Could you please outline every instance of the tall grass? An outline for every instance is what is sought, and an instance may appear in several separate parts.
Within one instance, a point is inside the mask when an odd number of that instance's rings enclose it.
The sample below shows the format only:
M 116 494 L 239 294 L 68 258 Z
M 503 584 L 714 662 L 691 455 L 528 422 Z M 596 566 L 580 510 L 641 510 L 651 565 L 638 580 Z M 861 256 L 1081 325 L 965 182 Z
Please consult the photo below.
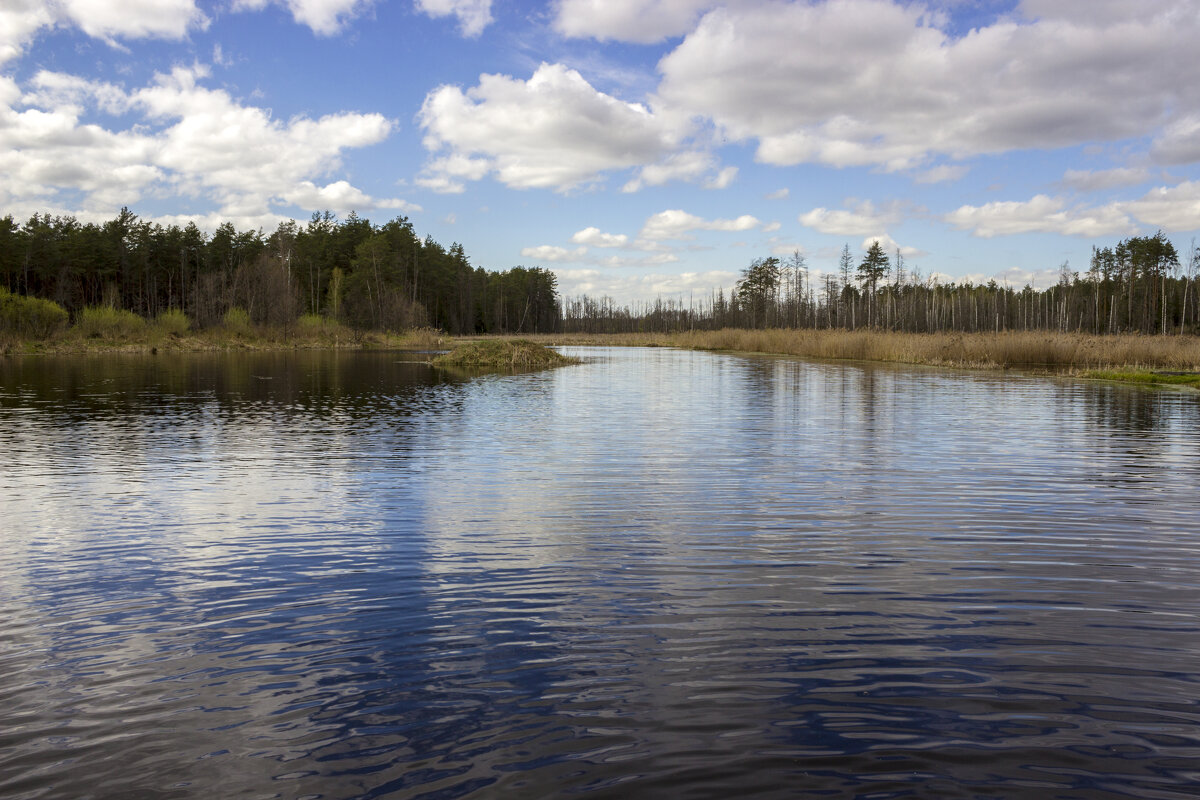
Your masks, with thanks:
M 545 336 L 538 340 L 562 343 L 672 346 L 699 349 L 780 354 L 817 358 L 864 360 L 989 369 L 1024 368 L 1054 371 L 1132 367 L 1186 370 L 1200 370 L 1200 336 L 1102 335 L 1044 332 L 958 333 L 952 332 L 925 334 L 862 330 L 769 329 L 765 330 L 724 329 L 663 334 L 641 334 Z

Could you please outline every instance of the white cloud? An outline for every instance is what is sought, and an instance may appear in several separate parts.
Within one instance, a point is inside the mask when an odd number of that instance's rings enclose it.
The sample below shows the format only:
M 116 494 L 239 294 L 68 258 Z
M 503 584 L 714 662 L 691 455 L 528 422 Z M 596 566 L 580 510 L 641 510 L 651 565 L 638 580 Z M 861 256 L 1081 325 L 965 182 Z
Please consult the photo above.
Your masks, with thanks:
M 491 13 L 492 0 L 416 0 L 417 9 L 434 18 L 453 15 L 458 18 L 461 35 L 471 38 L 478 37 L 493 20 Z
M 653 241 L 668 239 L 687 239 L 692 231 L 700 230 L 717 231 L 745 231 L 760 227 L 760 221 L 753 216 L 743 215 L 735 219 L 723 219 L 707 220 L 680 210 L 674 209 L 657 213 L 648 218 L 644 224 L 638 238 Z
M 929 253 L 914 247 L 900 245 L 889 235 L 885 233 L 866 237 L 859 246 L 862 251 L 867 251 L 873 243 L 879 242 L 885 252 L 891 257 L 898 251 L 903 258 L 915 258 L 925 256 Z
M 632 179 L 623 186 L 622 191 L 628 193 L 635 192 L 646 186 L 660 186 L 675 180 L 695 182 L 708 176 L 704 184 L 705 188 L 725 188 L 736 176 L 738 171 L 737 167 L 726 167 L 713 177 L 710 173 L 717 167 L 717 161 L 711 154 L 698 151 L 683 151 L 669 156 L 658 163 L 646 165 L 640 169 L 636 178 Z
M 70 25 L 78 28 L 88 35 L 114 44 L 116 39 L 158 38 L 181 39 L 191 30 L 207 28 L 209 21 L 192 0 L 58 0 L 52 3 L 41 0 L 5 0 L 0 5 L 0 64 L 19 56 L 40 29 L 57 25 Z
M 1200 181 L 1188 181 L 1173 187 L 1160 187 L 1153 189 L 1140 199 L 1119 204 L 1120 208 L 1128 212 L 1145 224 L 1168 231 L 1187 231 L 1200 229 Z
M 780 200 L 787 199 L 790 194 L 790 190 L 785 187 L 766 194 L 764 199 L 775 200 Z
M 1147 182 L 1151 177 L 1149 171 L 1144 168 L 1116 168 L 1102 171 L 1072 170 L 1067 170 L 1062 180 L 1063 185 L 1074 190 L 1084 192 L 1100 191 L 1109 189 L 1136 185 Z
M 320 188 L 310 181 L 302 181 L 292 189 L 282 194 L 282 199 L 288 203 L 309 211 L 330 210 L 342 214 L 352 211 L 365 211 L 377 209 L 395 209 L 411 213 L 422 210 L 420 206 L 396 198 L 374 198 L 358 189 L 345 180 L 338 180 Z
M 870 165 L 890 170 L 917 169 L 939 154 L 953 158 L 1031 148 L 1054 148 L 1143 137 L 1168 126 L 1155 147 L 1158 158 L 1175 163 L 1200 159 L 1200 138 L 1190 134 L 1200 117 L 1200 63 L 1194 56 L 1200 21 L 1191 0 L 1161 0 L 1143 13 L 1142 5 L 1106 3 L 1103 15 L 1089 17 L 1090 2 L 1051 12 L 1052 3 L 1025 4 L 1026 18 L 1007 16 L 955 38 L 940 28 L 946 15 L 929 13 L 923 5 L 877 0 L 842 0 L 810 3 L 767 2 L 721 7 L 708 12 L 677 48 L 659 62 L 662 77 L 656 102 L 715 122 L 722 133 L 737 141 L 756 141 L 759 161 L 780 165 L 814 162 L 837 166 Z M 947 178 L 953 173 L 936 167 L 920 177 Z
M 554 26 L 557 31 L 569 37 L 647 43 L 652 43 L 687 32 L 704 11 L 716 5 L 712 0 L 557 0 Z
M 733 183 L 739 171 L 737 167 L 729 166 L 724 168 L 715 176 L 704 183 L 704 188 L 709 189 L 722 189 L 726 188 Z
M 605 248 L 622 247 L 628 244 L 628 236 L 624 234 L 616 234 L 605 233 L 596 227 L 588 227 L 573 234 L 571 238 L 572 243 Z
M 1010 201 L 994 202 L 981 206 L 965 205 L 945 216 L 944 220 L 960 230 L 970 230 L 973 235 L 981 238 L 1035 232 L 1087 237 L 1128 234 L 1136 232 L 1136 226 L 1119 204 L 1093 208 L 1068 208 L 1062 199 L 1039 194 L 1028 201 L 1020 202 Z
M 319 35 L 330 36 L 336 34 L 351 20 L 373 5 L 374 0 L 234 0 L 233 7 L 234 11 L 249 11 L 260 10 L 270 5 L 278 5 L 290 11 L 295 22 L 306 26 Z
M 581 247 L 571 250 L 558 246 L 542 245 L 534 247 L 525 247 L 520 252 L 523 257 L 531 258 L 543 262 L 578 262 L 582 260 L 589 250 L 585 247 Z
M 6 176 L 9 211 L 60 205 L 77 194 L 82 194 L 80 214 L 110 214 L 123 205 L 132 205 L 147 194 L 166 193 L 193 197 L 217 205 L 216 213 L 236 223 L 279 217 L 270 206 L 281 203 L 413 210 L 417 207 L 395 198 L 372 198 L 343 180 L 314 182 L 338 169 L 343 150 L 375 144 L 390 134 L 391 122 L 378 114 L 332 114 L 316 119 L 298 117 L 285 121 L 273 120 L 267 110 L 242 104 L 223 91 L 204 88 L 201 84 L 208 72 L 202 67 L 179 68 L 134 91 L 61 73 L 42 72 L 35 75 L 23 96 L 14 80 L 0 77 L 0 172 Z M 80 119 L 89 105 L 136 118 L 129 129 L 109 129 Z
M 64 17 L 90 36 L 110 41 L 114 38 L 141 38 L 152 37 L 172 39 L 182 39 L 192 27 L 206 27 L 209 21 L 192 0 L 59 0 L 57 5 Z
M 438 156 L 427 168 L 429 180 L 442 173 L 442 158 L 455 157 L 485 163 L 487 171 L 511 188 L 551 188 L 564 191 L 598 181 L 609 171 L 653 163 L 674 153 L 684 131 L 678 118 L 664 119 L 643 105 L 626 103 L 594 89 L 578 72 L 561 65 L 542 64 L 527 82 L 503 75 L 482 75 L 479 84 L 465 92 L 455 86 L 442 86 L 427 94 L 418 117 L 425 134 L 424 146 Z
M 877 208 L 869 199 L 856 203 L 853 210 L 831 210 L 820 207 L 799 216 L 798 220 L 801 224 L 826 234 L 858 236 L 874 234 L 903 219 L 900 204 L 892 203 L 883 208 Z
M 762 231 L 765 233 L 772 233 L 777 231 L 781 229 L 781 223 L 777 221 L 774 221 L 768 224 L 767 224 L 762 227 Z

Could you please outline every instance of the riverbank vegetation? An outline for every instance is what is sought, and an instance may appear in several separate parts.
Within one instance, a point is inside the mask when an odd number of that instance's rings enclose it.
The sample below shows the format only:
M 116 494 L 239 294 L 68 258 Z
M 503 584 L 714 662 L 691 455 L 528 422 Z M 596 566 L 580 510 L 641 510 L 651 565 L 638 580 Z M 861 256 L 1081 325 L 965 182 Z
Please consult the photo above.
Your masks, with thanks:
M 486 339 L 488 340 L 463 342 L 447 353 L 436 357 L 430 362 L 436 366 L 450 366 L 519 369 L 541 368 L 579 363 L 579 359 L 565 356 L 544 345 L 525 339 Z
M 303 225 L 286 221 L 269 234 L 221 225 L 210 236 L 191 223 L 185 226 L 152 224 L 126 210 L 102 225 L 39 214 L 21 223 L 0 217 L 0 347 L 9 352 L 72 352 L 304 347 L 409 347 L 438 350 L 442 335 L 554 334 L 539 341 L 663 345 L 805 356 L 988 368 L 1194 372 L 1200 369 L 1200 305 L 1196 284 L 1200 251 L 1193 243 L 1183 257 L 1162 233 L 1125 239 L 1114 246 L 1094 249 L 1088 271 L 1081 274 L 1062 264 L 1058 284 L 1044 290 L 934 281 L 874 244 L 856 265 L 847 245 L 833 274 L 811 272 L 803 255 L 754 259 L 732 288 L 686 304 L 663 299 L 637 306 L 618 306 L 610 298 L 560 300 L 554 274 L 538 267 L 490 271 L 470 264 L 461 244 L 444 247 L 429 237 L 421 239 L 403 216 L 378 226 L 353 214 L 341 221 L 326 211 Z
M 954 332 L 918 334 L 873 330 L 770 329 L 766 330 L 726 329 L 715 331 L 684 331 L 675 333 L 569 334 L 540 335 L 532 338 L 548 344 L 671 347 L 705 350 L 786 355 L 833 360 L 859 360 L 979 369 L 1018 369 L 1070 374 L 1085 370 L 1107 370 L 1200 372 L 1200 338 L 1193 336 L 1156 336 L 1140 334 L 1106 335 L 1046 332 L 958 333 Z

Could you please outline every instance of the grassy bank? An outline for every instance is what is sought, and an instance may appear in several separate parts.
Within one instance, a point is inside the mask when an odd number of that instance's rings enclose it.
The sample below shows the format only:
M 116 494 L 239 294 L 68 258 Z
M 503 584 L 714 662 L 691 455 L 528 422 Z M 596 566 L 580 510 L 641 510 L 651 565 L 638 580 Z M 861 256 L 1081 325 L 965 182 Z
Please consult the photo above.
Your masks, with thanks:
M 220 325 L 198 330 L 193 329 L 187 317 L 178 311 L 167 312 L 150 321 L 131 313 L 107 308 L 88 308 L 81 313 L 75 323 L 40 338 L 0 333 L 0 352 L 7 354 L 80 354 L 114 352 L 141 353 L 237 350 L 406 348 L 411 349 L 440 349 L 445 341 L 438 331 L 423 329 L 399 333 L 354 330 L 329 319 L 308 314 L 288 326 L 253 326 L 245 315 L 231 313 Z
M 672 346 L 695 349 L 778 354 L 827 359 L 876 361 L 980 369 L 1002 369 L 1015 368 L 1061 373 L 1077 373 L 1083 370 L 1137 373 L 1160 371 L 1200 372 L 1200 337 L 1186 336 L 1119 335 L 1111 336 L 1047 332 L 964 333 L 917 334 L 881 331 L 809 330 L 774 329 L 768 330 L 725 329 L 664 334 L 626 334 L 606 335 L 572 334 L 534 337 L 539 341 L 556 344 L 640 346 Z

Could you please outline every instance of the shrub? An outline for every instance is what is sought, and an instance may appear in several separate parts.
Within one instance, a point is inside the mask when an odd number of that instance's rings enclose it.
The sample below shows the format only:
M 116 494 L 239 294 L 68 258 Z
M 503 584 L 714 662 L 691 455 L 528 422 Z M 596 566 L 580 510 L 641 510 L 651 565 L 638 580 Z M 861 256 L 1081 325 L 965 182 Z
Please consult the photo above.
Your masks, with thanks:
M 76 329 L 85 337 L 113 339 L 130 338 L 143 332 L 146 326 L 145 319 L 129 311 L 117 309 L 107 306 L 96 306 L 83 309 L 76 323 Z
M 489 340 L 461 344 L 448 353 L 434 358 L 431 363 L 437 366 L 455 366 L 528 369 L 580 363 L 578 359 L 564 356 L 549 348 L 528 340 L 516 339 L 512 340 Z
M 65 309 L 52 301 L 10 293 L 7 289 L 0 288 L 0 333 L 28 339 L 46 339 L 66 326 L 69 316 Z
M 184 312 L 178 309 L 171 309 L 160 313 L 156 318 L 155 325 L 162 333 L 177 336 L 181 336 L 187 333 L 191 325 L 190 319 Z
M 250 317 L 247 311 L 243 308 L 234 306 L 225 313 L 223 320 L 223 326 L 231 332 L 241 334 L 249 334 L 251 325 Z
M 296 323 L 297 329 L 300 335 L 309 336 L 317 336 L 329 332 L 335 331 L 339 326 L 334 322 L 318 314 L 307 313 L 300 316 Z

